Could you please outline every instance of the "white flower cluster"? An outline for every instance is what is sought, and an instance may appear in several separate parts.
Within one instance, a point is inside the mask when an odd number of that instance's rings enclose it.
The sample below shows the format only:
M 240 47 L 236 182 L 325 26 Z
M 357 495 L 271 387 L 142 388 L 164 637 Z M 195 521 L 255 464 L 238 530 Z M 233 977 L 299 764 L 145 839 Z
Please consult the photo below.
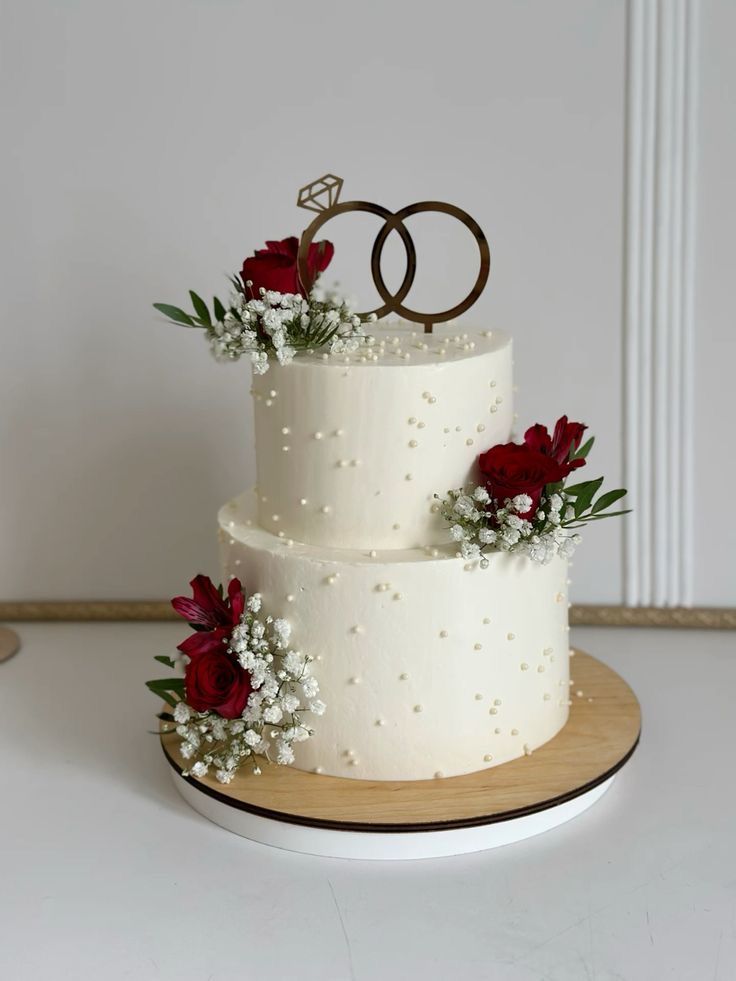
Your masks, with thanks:
M 180 752 L 185 759 L 194 761 L 185 775 L 203 777 L 213 768 L 218 782 L 228 784 L 240 766 L 250 762 L 256 775 L 260 773 L 259 758 L 271 759 L 272 753 L 279 764 L 294 763 L 294 744 L 308 739 L 314 732 L 303 722 L 301 713 L 308 712 L 318 716 L 324 713 L 326 706 L 318 697 L 319 685 L 311 673 L 312 657 L 288 648 L 291 626 L 285 619 L 257 616 L 261 608 L 261 595 L 256 593 L 250 597 L 239 625 L 234 628 L 227 649 L 249 673 L 252 690 L 241 718 L 227 720 L 214 712 L 197 712 L 181 700 L 173 710 L 177 733 L 181 738 Z
M 206 334 L 213 354 L 217 360 L 237 360 L 244 355 L 249 356 L 256 374 L 264 374 L 269 368 L 269 355 L 274 355 L 281 365 L 290 363 L 298 350 L 311 350 L 326 347 L 334 354 L 355 352 L 365 339 L 363 323 L 344 300 L 333 294 L 326 294 L 324 299 L 306 299 L 298 294 L 286 294 L 260 289 L 260 299 L 248 300 L 240 290 L 234 289 L 230 297 L 230 307 L 221 320 L 209 327 Z
M 524 555 L 541 564 L 547 564 L 556 555 L 569 558 L 580 541 L 580 535 L 568 533 L 564 523 L 574 521 L 574 512 L 564 492 L 551 494 L 549 498 L 542 496 L 537 510 L 530 521 L 522 517 L 532 507 L 532 499 L 524 494 L 506 500 L 500 508 L 494 506 L 488 491 L 481 485 L 469 491 L 453 490 L 440 503 L 441 514 L 449 524 L 451 539 L 460 545 L 460 555 L 467 560 L 480 559 L 481 567 L 489 566 L 484 553 L 490 551 L 501 551 Z

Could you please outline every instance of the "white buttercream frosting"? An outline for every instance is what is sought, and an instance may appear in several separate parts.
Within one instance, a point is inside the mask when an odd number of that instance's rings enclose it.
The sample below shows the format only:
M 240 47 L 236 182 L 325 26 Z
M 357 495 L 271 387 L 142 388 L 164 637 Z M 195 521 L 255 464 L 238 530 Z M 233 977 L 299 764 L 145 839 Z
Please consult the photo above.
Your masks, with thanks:
M 447 533 L 433 508 L 435 495 L 464 484 L 473 474 L 479 452 L 509 438 L 513 415 L 511 338 L 501 331 L 462 334 L 443 326 L 430 336 L 406 327 L 376 325 L 374 342 L 353 355 L 302 354 L 286 367 L 274 362 L 267 374 L 254 377 L 258 523 L 275 534 L 314 545 L 395 550 L 446 541 Z
M 242 497 L 220 509 L 221 564 L 226 578 L 237 576 L 248 590 L 261 592 L 267 609 L 285 610 L 293 629 L 293 642 L 317 659 L 313 668 L 328 710 L 316 721 L 314 738 L 298 746 L 296 767 L 351 778 L 412 780 L 456 775 L 500 764 L 534 750 L 552 737 L 567 720 L 569 691 L 567 564 L 557 557 L 546 567 L 519 556 L 492 555 L 487 570 L 456 557 L 453 546 L 441 545 L 431 549 L 338 549 L 290 542 L 258 527 Z

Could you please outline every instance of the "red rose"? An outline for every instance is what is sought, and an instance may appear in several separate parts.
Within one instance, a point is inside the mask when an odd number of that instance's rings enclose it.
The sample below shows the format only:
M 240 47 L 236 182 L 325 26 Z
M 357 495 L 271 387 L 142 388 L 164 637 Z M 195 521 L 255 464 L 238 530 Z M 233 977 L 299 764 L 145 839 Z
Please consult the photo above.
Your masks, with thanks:
M 297 262 L 299 239 L 293 236 L 281 241 L 267 241 L 265 249 L 257 250 L 253 256 L 245 259 L 241 273 L 243 284 L 251 282 L 251 287 L 245 287 L 246 295 L 249 299 L 260 298 L 260 288 L 288 294 L 300 294 L 306 298 L 319 273 L 327 268 L 334 254 L 334 246 L 327 240 L 310 244 L 308 252 L 307 262 L 309 283 L 301 283 L 298 272 Z
M 206 650 L 190 661 L 185 670 L 185 702 L 198 712 L 214 711 L 224 718 L 233 719 L 240 717 L 245 707 L 252 689 L 251 685 L 250 674 L 240 666 L 233 656 L 227 653 L 222 642 L 219 650 Z
M 568 422 L 567 416 L 562 416 L 556 423 L 553 435 L 551 438 L 545 425 L 537 424 L 526 431 L 524 439 L 526 445 L 553 459 L 565 469 L 564 476 L 565 478 L 571 471 L 585 465 L 585 459 L 569 460 L 570 453 L 578 449 L 587 426 L 577 422 Z
M 506 499 L 511 499 L 522 494 L 528 495 L 532 501 L 531 507 L 519 517 L 531 519 L 537 510 L 542 491 L 546 485 L 561 480 L 563 475 L 563 468 L 551 457 L 527 445 L 508 443 L 495 446 L 479 456 L 479 466 L 485 478 L 486 489 L 501 506 Z
M 171 601 L 173 607 L 190 625 L 196 632 L 178 645 L 178 649 L 191 658 L 195 657 L 209 651 L 223 651 L 223 640 L 228 640 L 234 627 L 239 624 L 245 601 L 242 585 L 238 579 L 232 579 L 229 584 L 227 598 L 224 598 L 208 577 L 200 574 L 190 582 L 194 597 L 176 597 Z

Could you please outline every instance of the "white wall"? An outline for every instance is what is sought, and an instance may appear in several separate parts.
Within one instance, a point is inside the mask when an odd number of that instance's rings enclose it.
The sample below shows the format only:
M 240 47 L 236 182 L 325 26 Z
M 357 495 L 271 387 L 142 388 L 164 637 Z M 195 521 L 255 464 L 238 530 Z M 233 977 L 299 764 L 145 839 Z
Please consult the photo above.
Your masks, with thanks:
M 479 2 L 262 3 L 149 0 L 68 2 L 6 0 L 1 31 L 4 155 L 2 274 L 3 355 L 0 365 L 3 417 L 0 597 L 7 598 L 140 598 L 170 596 L 197 568 L 215 573 L 214 518 L 217 505 L 253 481 L 247 368 L 213 364 L 199 335 L 157 321 L 151 301 L 183 302 L 186 288 L 225 293 L 224 276 L 266 238 L 298 233 L 310 217 L 293 206 L 297 187 L 330 169 L 346 178 L 345 197 L 364 197 L 396 208 L 423 198 L 447 199 L 471 211 L 489 235 L 493 258 L 490 284 L 467 322 L 507 328 L 516 336 L 520 423 L 554 419 L 563 411 L 587 421 L 600 440 L 593 467 L 617 485 L 622 475 L 622 305 L 626 34 L 625 2 Z M 622 600 L 622 528 L 613 521 L 590 530 L 575 562 L 575 600 L 617 602 Z M 454 261 L 427 260 L 437 282 L 419 291 L 418 302 L 466 274 L 462 247 Z M 334 267 L 343 282 L 365 287 L 365 254 L 341 250 Z M 731 602 L 720 584 L 699 584 L 698 602 Z M 724 264 L 701 289 L 715 298 L 727 279 Z M 347 227 L 336 229 L 336 245 L 369 241 Z M 718 115 L 728 108 L 714 95 L 710 125 L 717 146 Z M 707 16 L 729 19 L 726 0 L 712 1 Z M 725 31 L 714 39 L 722 66 L 729 56 Z M 697 330 L 715 331 L 713 306 Z M 717 355 L 708 354 L 707 371 L 723 371 Z M 431 250 L 431 227 L 416 238 Z

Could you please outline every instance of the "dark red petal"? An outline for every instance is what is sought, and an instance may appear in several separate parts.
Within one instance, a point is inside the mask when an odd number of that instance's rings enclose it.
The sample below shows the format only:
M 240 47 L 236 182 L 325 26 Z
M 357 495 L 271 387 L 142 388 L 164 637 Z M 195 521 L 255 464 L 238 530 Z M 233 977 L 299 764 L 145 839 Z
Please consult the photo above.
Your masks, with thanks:
M 193 634 L 177 646 L 179 650 L 191 658 L 195 658 L 203 654 L 213 652 L 221 652 L 225 650 L 226 644 L 222 641 L 227 639 L 228 635 L 222 628 L 207 632 L 197 632 Z
M 207 576 L 199 574 L 190 583 L 193 593 L 193 599 L 205 610 L 209 610 L 215 618 L 215 622 L 224 623 L 228 622 L 228 613 L 227 606 L 211 579 Z
M 236 578 L 230 581 L 228 588 L 228 597 L 231 609 L 231 623 L 234 625 L 240 622 L 240 617 L 243 612 L 245 604 L 245 597 L 241 581 Z
M 299 240 L 296 236 L 292 236 L 280 241 L 266 241 L 266 250 L 257 250 L 255 255 L 269 255 L 276 256 L 276 255 L 288 257 L 291 261 L 295 262 L 297 256 L 299 244 Z
M 549 453 L 552 447 L 552 443 L 546 426 L 540 424 L 536 424 L 527 430 L 524 436 L 524 441 L 526 445 L 535 450 L 542 452 Z
M 175 611 L 189 623 L 195 623 L 210 628 L 216 626 L 216 620 L 210 611 L 203 609 L 200 605 L 188 597 L 180 596 L 172 599 L 171 604 Z

